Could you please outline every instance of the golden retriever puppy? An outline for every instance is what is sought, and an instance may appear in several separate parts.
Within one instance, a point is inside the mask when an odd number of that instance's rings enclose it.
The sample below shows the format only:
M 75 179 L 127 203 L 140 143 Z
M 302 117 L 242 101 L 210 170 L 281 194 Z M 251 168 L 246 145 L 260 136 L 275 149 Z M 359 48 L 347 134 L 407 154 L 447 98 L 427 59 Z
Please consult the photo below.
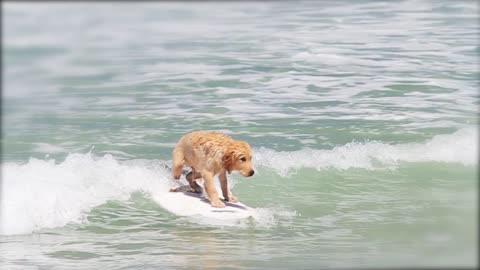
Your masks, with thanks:
M 243 141 L 237 141 L 225 134 L 219 132 L 203 131 L 196 131 L 185 134 L 177 143 L 172 153 L 172 161 L 173 165 L 172 170 L 173 177 L 178 180 L 180 178 L 183 166 L 189 166 L 193 170 L 185 176 L 194 192 L 202 192 L 201 187 L 194 181 L 203 177 L 205 190 L 212 206 L 222 208 L 226 205 L 219 199 L 218 194 L 213 182 L 214 176 L 219 175 L 220 184 L 223 196 L 226 201 L 238 202 L 237 198 L 232 195 L 228 190 L 226 173 L 230 173 L 235 170 L 245 177 L 251 177 L 254 173 L 251 162 L 252 158 L 251 151 L 249 144 Z M 179 191 L 178 188 L 170 191 Z

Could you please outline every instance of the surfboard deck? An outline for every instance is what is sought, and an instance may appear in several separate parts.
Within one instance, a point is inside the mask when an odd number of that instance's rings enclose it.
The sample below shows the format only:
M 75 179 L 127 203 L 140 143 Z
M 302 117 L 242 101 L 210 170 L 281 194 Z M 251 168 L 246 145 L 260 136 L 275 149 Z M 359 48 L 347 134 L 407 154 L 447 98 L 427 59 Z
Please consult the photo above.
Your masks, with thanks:
M 247 218 L 253 215 L 253 209 L 240 202 L 235 203 L 226 201 L 223 200 L 224 198 L 219 194 L 220 197 L 225 204 L 226 208 L 216 208 L 211 206 L 209 200 L 201 193 L 190 192 L 191 188 L 188 186 L 182 186 L 175 192 L 169 192 L 156 196 L 154 194 L 153 198 L 158 204 L 168 211 L 176 215 L 183 216 L 193 216 L 198 215 L 218 219 L 242 219 Z

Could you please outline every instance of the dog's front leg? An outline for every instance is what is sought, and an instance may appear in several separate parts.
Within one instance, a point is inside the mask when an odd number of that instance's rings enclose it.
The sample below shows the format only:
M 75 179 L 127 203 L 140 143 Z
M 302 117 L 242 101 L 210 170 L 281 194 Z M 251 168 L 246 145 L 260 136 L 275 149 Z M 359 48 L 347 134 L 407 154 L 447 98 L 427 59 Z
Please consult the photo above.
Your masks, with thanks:
M 202 173 L 202 177 L 204 180 L 204 184 L 205 190 L 209 198 L 211 205 L 214 207 L 222 208 L 226 205 L 219 199 L 217 191 L 215 186 L 213 182 L 213 174 L 209 172 L 203 171 Z
M 219 175 L 219 177 L 222 193 L 226 201 L 237 202 L 238 202 L 238 200 L 228 189 L 228 182 L 227 178 L 226 171 L 222 171 Z

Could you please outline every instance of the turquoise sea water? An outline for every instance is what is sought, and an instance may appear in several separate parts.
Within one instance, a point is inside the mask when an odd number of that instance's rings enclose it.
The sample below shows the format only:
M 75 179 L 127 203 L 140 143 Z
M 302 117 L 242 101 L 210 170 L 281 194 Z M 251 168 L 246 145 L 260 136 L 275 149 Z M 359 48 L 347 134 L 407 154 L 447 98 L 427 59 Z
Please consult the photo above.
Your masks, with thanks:
M 0 217 L 0 263 L 3 269 L 306 269 L 331 268 L 478 266 L 477 251 L 479 56 L 478 2 L 472 1 L 411 1 L 388 3 L 379 1 L 241 2 L 47 3 L 2 3 L 3 35 L 2 143 Z M 230 176 L 231 190 L 243 203 L 255 209 L 255 215 L 249 219 L 219 222 L 199 217 L 182 217 L 166 211 L 153 198 L 164 195 L 173 183 L 165 166 L 171 163 L 171 150 L 178 139 L 190 130 L 218 130 L 250 143 L 254 153 L 255 177 L 246 179 L 235 173 Z

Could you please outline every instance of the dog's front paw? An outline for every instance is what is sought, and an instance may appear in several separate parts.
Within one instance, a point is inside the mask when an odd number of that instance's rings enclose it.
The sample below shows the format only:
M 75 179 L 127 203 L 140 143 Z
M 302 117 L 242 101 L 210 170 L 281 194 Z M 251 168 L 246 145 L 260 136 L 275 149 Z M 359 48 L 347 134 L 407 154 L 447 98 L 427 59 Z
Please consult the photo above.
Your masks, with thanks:
M 223 201 L 217 200 L 216 201 L 212 201 L 211 204 L 211 206 L 218 208 L 224 208 L 226 206 L 225 203 L 221 202 Z
M 225 199 L 230 202 L 237 203 L 238 201 L 238 199 L 234 196 L 232 195 L 234 194 L 229 194 L 228 198 Z

